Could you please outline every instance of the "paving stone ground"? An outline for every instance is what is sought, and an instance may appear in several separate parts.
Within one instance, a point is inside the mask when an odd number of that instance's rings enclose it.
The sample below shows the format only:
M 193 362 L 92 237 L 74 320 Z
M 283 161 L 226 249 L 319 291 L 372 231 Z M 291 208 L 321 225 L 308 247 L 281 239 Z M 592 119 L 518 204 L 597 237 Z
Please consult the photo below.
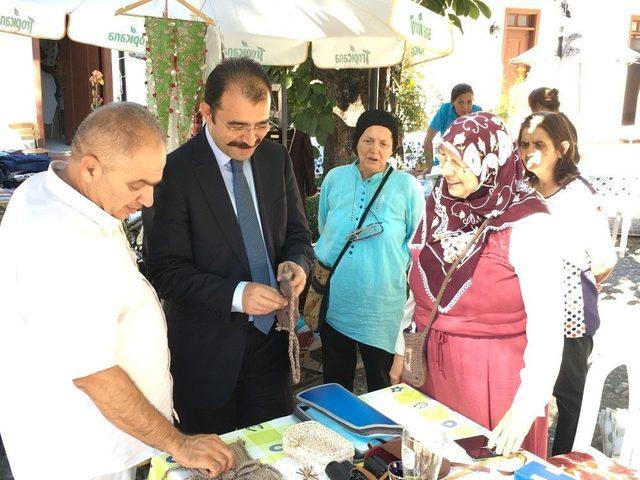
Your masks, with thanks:
M 604 286 L 600 309 L 602 325 L 595 339 L 594 353 L 612 351 L 623 341 L 637 341 L 640 335 L 640 238 L 634 237 L 629 239 L 629 249 L 624 258 L 620 260 L 613 274 Z M 625 367 L 619 367 L 610 374 L 605 384 L 602 396 L 602 407 L 619 408 L 626 408 L 628 404 L 629 386 Z M 13 480 L 2 443 L 0 438 L 0 480 Z M 356 375 L 355 394 L 366 393 L 366 381 L 363 370 L 359 369 Z M 556 412 L 555 405 L 552 405 L 550 423 L 550 445 L 552 440 L 555 429 L 554 421 Z M 142 480 L 146 474 L 145 468 L 139 470 L 138 479 Z M 308 379 L 312 382 L 319 383 L 320 377 L 311 375 Z M 597 431 L 594 437 L 594 446 L 599 447 L 599 439 Z

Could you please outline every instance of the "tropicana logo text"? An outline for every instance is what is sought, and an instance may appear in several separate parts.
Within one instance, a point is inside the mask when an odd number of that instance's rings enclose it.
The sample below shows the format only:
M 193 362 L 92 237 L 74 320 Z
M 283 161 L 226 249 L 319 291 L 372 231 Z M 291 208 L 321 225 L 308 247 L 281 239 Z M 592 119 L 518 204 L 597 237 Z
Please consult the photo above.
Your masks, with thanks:
M 423 24 L 422 19 L 422 13 L 417 15 L 417 20 L 412 14 L 410 17 L 411 31 L 412 35 L 417 35 L 429 40 L 431 39 L 431 29 Z
M 26 32 L 31 33 L 35 20 L 29 16 L 27 20 L 20 18 L 20 14 L 18 10 L 14 8 L 14 16 L 8 16 L 4 15 L 0 16 L 0 26 L 12 27 L 16 29 L 18 33 L 22 32 Z
M 138 34 L 136 29 L 132 26 L 130 29 L 130 33 L 125 33 L 109 32 L 108 37 L 109 41 L 119 42 L 125 44 L 129 44 L 137 46 L 144 46 L 146 43 L 146 37 L 142 34 Z
M 335 54 L 335 63 L 338 65 L 369 65 L 370 61 L 370 57 L 371 51 L 363 49 L 361 52 L 357 52 L 354 46 L 350 46 L 350 52 L 346 53 L 339 53 Z
M 256 46 L 256 48 L 251 48 L 245 41 L 241 41 L 242 48 L 235 47 L 223 48 L 225 57 L 246 57 L 255 60 L 260 63 L 263 63 L 264 54 L 266 50 L 262 47 Z

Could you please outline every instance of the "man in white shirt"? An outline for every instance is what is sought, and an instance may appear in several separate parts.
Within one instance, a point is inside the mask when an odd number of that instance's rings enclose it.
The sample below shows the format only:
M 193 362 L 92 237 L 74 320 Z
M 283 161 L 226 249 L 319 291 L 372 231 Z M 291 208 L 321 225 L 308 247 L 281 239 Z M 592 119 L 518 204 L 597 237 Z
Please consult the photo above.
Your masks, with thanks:
M 155 454 L 156 449 L 168 452 L 183 466 L 203 468 L 215 475 L 233 466 L 233 452 L 215 435 L 185 436 L 172 426 L 172 390 L 165 320 L 154 290 L 139 273 L 120 222 L 130 214 L 153 203 L 153 188 L 161 179 L 165 161 L 164 134 L 155 118 L 142 106 L 125 102 L 105 105 L 88 116 L 77 129 L 69 163 L 53 162 L 48 171 L 31 177 L 14 194 L 0 226 L 0 247 L 5 252 L 0 287 L 0 303 L 3 307 L 0 324 L 0 430 L 15 480 L 27 480 L 43 478 L 126 480 L 135 477 L 135 466 Z

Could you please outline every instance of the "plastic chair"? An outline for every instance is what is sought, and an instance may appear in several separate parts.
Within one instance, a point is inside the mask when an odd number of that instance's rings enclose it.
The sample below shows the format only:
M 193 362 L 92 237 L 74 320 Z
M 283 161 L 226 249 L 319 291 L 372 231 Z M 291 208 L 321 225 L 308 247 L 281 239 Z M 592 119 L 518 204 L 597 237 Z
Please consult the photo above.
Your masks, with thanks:
M 23 151 L 28 154 L 43 154 L 48 152 L 47 149 L 39 147 L 39 140 L 42 138 L 36 124 L 32 122 L 21 122 L 15 123 L 8 124 L 9 128 L 13 129 L 19 132 L 23 141 L 25 141 L 25 146 L 29 142 L 33 142 L 35 147 L 35 148 L 26 147 Z
M 612 237 L 615 246 L 617 240 L 618 232 L 620 232 L 620 242 L 616 249 L 620 258 L 623 258 L 627 249 L 628 238 L 632 223 L 634 218 L 640 218 L 640 209 L 635 205 L 632 204 L 625 207 L 621 207 L 614 218 Z
M 614 217 L 612 237 L 615 246 L 617 242 L 618 234 L 620 234 L 620 242 L 615 248 L 620 258 L 624 257 L 627 247 L 629 233 L 634 219 L 640 219 L 640 193 L 637 188 L 640 177 L 637 173 L 631 172 L 625 174 L 597 175 L 589 175 L 588 180 L 596 190 L 603 204 L 607 217 Z
M 629 422 L 626 426 L 620 456 L 617 460 L 622 465 L 633 468 L 640 468 L 640 358 L 632 342 L 620 344 L 614 351 L 609 350 L 597 355 L 593 358 L 587 375 L 580 415 L 576 434 L 572 450 L 599 455 L 604 455 L 590 446 L 597 421 L 604 384 L 608 375 L 618 366 L 625 365 L 627 369 L 629 388 Z

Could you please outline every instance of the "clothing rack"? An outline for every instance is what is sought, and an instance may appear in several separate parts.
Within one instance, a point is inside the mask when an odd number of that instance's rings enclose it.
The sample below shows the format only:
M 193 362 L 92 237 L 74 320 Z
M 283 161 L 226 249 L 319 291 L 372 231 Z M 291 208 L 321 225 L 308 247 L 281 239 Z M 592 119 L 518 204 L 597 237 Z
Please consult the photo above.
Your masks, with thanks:
M 114 13 L 117 15 L 127 15 L 131 16 L 144 17 L 144 15 L 137 14 L 129 12 L 143 5 L 150 3 L 153 0 L 140 0 L 138 1 L 120 8 Z M 214 20 L 200 10 L 194 7 L 185 0 L 174 0 L 208 24 L 211 25 L 215 25 Z M 168 18 L 168 0 L 165 0 L 165 7 L 163 13 L 163 18 Z

